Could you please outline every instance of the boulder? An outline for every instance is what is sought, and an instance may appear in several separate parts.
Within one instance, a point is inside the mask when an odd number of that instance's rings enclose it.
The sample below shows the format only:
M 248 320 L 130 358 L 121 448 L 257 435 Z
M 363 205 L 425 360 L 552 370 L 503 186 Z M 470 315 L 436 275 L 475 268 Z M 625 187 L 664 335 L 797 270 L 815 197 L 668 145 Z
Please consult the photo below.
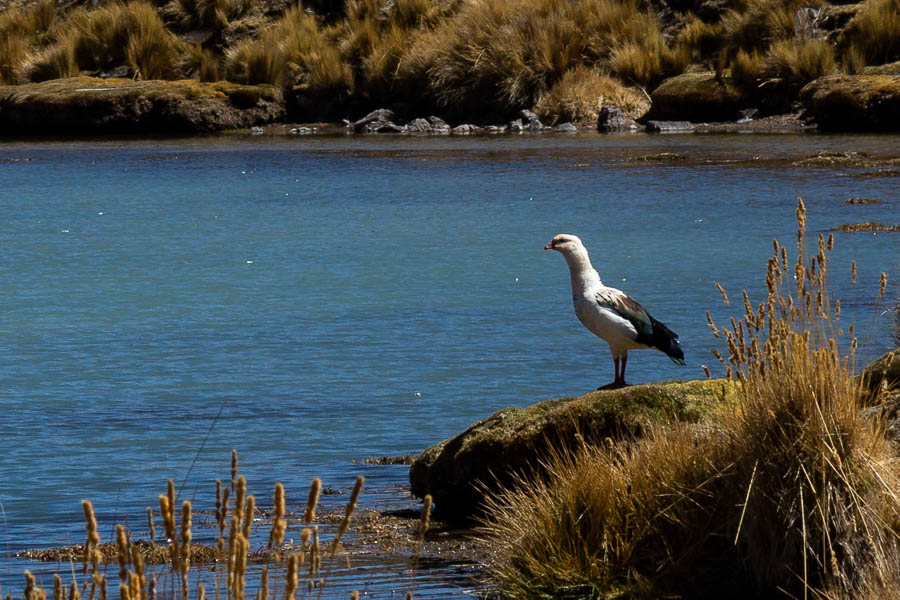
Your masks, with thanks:
M 429 448 L 416 458 L 410 469 L 410 482 L 415 496 L 432 495 L 437 513 L 445 520 L 460 521 L 476 516 L 485 492 L 513 484 L 516 474 L 524 474 L 540 468 L 540 461 L 548 447 L 571 442 L 578 435 L 591 442 L 601 442 L 606 439 L 629 439 L 640 435 L 651 425 L 699 421 L 727 395 L 732 393 L 733 385 L 723 380 L 708 380 L 637 385 L 620 389 L 596 391 L 580 397 L 549 400 L 524 408 L 506 408 L 475 424 L 462 433 Z
M 525 130 L 535 132 L 541 131 L 544 127 L 540 120 L 535 113 L 526 109 L 524 109 L 519 112 Z
M 629 130 L 629 120 L 621 107 L 615 106 L 603 106 L 599 112 L 598 116 L 597 127 L 598 132 L 605 133 Z
M 205 83 L 194 81 L 140 81 L 112 78 L 75 77 L 14 86 L 0 86 L 0 132 L 6 135 L 58 135 L 79 134 L 98 135 L 114 133 L 205 133 L 229 129 L 245 129 L 282 120 L 285 114 L 281 93 L 271 85 L 247 86 L 225 82 Z
M 900 76 L 883 74 L 865 75 L 838 75 L 822 77 L 807 84 L 800 92 L 800 99 L 808 115 L 814 119 L 820 129 L 826 131 L 900 131 Z
M 889 389 L 896 389 L 900 388 L 900 348 L 899 348 L 886 353 L 868 365 L 863 371 L 862 376 L 864 384 L 867 388 L 873 391 L 877 390 L 883 387 Z
M 686 73 L 665 80 L 651 93 L 652 107 L 644 119 L 660 121 L 689 121 L 693 122 L 732 121 L 740 109 L 747 106 L 747 101 L 741 91 L 728 78 L 718 79 L 713 71 L 712 72 Z
M 434 116 L 429 116 L 428 121 L 432 128 L 432 133 L 446 135 L 451 133 L 451 127 L 442 119 L 438 117 Z
M 461 124 L 454 127 L 451 130 L 454 135 L 469 135 L 478 131 L 478 127 L 474 125 L 470 124 Z
M 407 124 L 406 128 L 407 132 L 412 133 L 431 133 L 433 129 L 430 122 L 426 119 L 422 118 L 417 118 Z
M 395 123 L 396 115 L 389 109 L 382 108 L 371 112 L 364 117 L 353 123 L 353 128 L 356 133 L 401 133 L 405 131 L 404 127 Z

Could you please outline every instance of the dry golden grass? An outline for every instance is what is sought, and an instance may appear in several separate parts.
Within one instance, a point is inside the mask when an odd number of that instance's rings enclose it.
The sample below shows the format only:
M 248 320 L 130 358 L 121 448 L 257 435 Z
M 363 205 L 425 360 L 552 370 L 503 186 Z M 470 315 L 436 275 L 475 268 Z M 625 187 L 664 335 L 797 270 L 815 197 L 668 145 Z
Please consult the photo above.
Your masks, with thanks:
M 747 52 L 743 50 L 738 50 L 731 63 L 731 69 L 730 73 L 732 81 L 740 88 L 746 90 L 750 90 L 759 86 L 766 73 L 766 64 L 764 59 L 755 49 L 751 52 Z
M 628 43 L 639 44 L 646 40 L 662 40 L 655 17 L 641 11 L 634 2 L 614 0 L 482 0 L 465 4 L 456 14 L 443 20 L 431 30 L 417 35 L 399 67 L 400 77 L 419 81 L 439 106 L 463 110 L 476 104 L 481 108 L 504 109 L 529 106 L 546 93 L 571 69 L 579 65 L 592 66 L 607 61 L 615 48 Z
M 650 105 L 645 94 L 633 88 L 627 87 L 618 80 L 608 75 L 602 74 L 596 69 L 583 65 L 578 65 L 565 72 L 560 80 L 545 94 L 538 98 L 534 108 L 535 112 L 543 121 L 551 124 L 564 122 L 587 123 L 595 123 L 600 109 L 605 105 L 620 106 L 630 118 L 637 118 L 646 113 Z
M 798 258 L 791 264 L 786 250 L 777 243 L 767 269 L 768 300 L 754 306 L 745 293 L 743 315 L 725 327 L 709 324 L 728 349 L 727 356 L 720 355 L 739 390 L 736 403 L 704 426 L 657 430 L 641 441 L 615 447 L 596 448 L 580 443 L 573 449 L 558 451 L 547 459 L 549 477 L 538 482 L 527 481 L 493 498 L 485 527 L 488 546 L 495 548 L 491 564 L 493 578 L 509 599 L 556 595 L 652 597 L 687 593 L 699 598 L 799 597 L 829 599 L 896 597 L 900 590 L 900 454 L 885 436 L 883 417 L 863 408 L 880 402 L 851 371 L 856 340 L 842 350 L 839 310 L 827 295 L 828 253 L 834 241 L 820 236 L 818 252 L 810 258 L 805 253 L 805 208 L 798 202 Z
M 776 42 L 771 46 L 765 58 L 768 76 L 779 77 L 792 85 L 801 86 L 813 80 L 826 75 L 833 74 L 836 70 L 836 65 L 834 48 L 826 40 L 784 40 Z
M 685 47 L 692 61 L 710 60 L 719 49 L 722 42 L 723 28 L 720 23 L 713 24 L 705 22 L 692 14 L 685 16 L 684 24 L 678 35 L 678 45 Z
M 25 8 L 11 7 L 0 14 L 0 84 L 19 84 L 27 71 L 26 64 L 32 54 L 32 48 L 51 41 L 53 36 L 51 32 L 56 22 L 55 5 L 53 0 L 41 0 Z
M 287 518 L 284 486 L 279 482 L 275 486 L 269 543 L 253 550 L 252 523 L 264 517 L 264 513 L 256 510 L 254 495 L 247 495 L 247 481 L 238 471 L 235 453 L 230 486 L 217 481 L 214 523 L 217 533 L 215 546 L 194 544 L 192 531 L 193 507 L 190 501 L 181 502 L 181 511 L 175 511 L 176 497 L 174 482 L 169 479 L 166 493 L 159 496 L 159 512 L 167 540 L 163 546 L 153 542 L 155 528 L 153 510 L 148 508 L 148 524 L 151 541 L 134 540 L 124 525 L 117 525 L 114 543 L 101 543 L 101 535 L 91 502 L 85 499 L 82 504 L 85 520 L 86 542 L 82 545 L 20 553 L 22 557 L 65 564 L 83 563 L 78 573 L 71 569 L 72 591 L 65 593 L 60 576 L 54 577 L 54 600 L 104 600 L 108 595 L 106 574 L 107 564 L 117 566 L 120 599 L 125 600 L 147 600 L 161 593 L 171 598 L 206 600 L 206 590 L 202 583 L 191 584 L 190 576 L 197 566 L 214 571 L 214 596 L 238 600 L 246 597 L 248 588 L 253 586 L 257 600 L 296 597 L 301 566 L 308 572 L 303 585 L 309 590 L 306 597 L 311 598 L 327 585 L 331 568 L 340 558 L 340 539 L 350 528 L 364 484 L 364 477 L 358 477 L 351 492 L 337 531 L 330 541 L 330 552 L 325 556 L 328 570 L 322 571 L 323 562 L 315 516 L 321 484 L 317 477 L 311 487 L 304 518 L 294 522 L 301 527 L 299 546 L 285 545 L 283 536 L 291 525 Z M 26 572 L 25 600 L 46 600 L 31 573 Z M 255 573 L 248 569 L 251 562 L 263 566 Z M 259 578 L 258 584 L 247 580 L 257 573 Z
M 845 33 L 845 43 L 850 51 L 858 53 L 866 65 L 877 65 L 900 60 L 900 0 L 866 0 L 862 8 L 852 20 Z

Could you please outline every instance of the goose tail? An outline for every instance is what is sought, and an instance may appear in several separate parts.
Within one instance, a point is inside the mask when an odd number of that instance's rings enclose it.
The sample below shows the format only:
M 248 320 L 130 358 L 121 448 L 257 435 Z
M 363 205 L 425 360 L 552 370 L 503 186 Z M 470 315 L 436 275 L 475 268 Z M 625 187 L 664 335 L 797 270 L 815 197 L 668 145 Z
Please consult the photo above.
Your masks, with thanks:
M 650 345 L 666 354 L 673 362 L 682 366 L 686 364 L 684 358 L 684 353 L 681 347 L 677 334 L 672 331 L 664 324 L 651 317 L 653 331 L 652 340 Z

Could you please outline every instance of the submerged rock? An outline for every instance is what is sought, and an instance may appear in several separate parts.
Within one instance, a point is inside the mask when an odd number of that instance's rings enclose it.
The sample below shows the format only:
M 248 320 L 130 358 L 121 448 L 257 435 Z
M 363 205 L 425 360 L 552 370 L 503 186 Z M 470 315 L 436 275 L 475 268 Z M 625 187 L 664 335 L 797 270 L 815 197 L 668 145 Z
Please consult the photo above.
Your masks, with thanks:
M 652 133 L 681 133 L 694 131 L 695 127 L 693 123 L 686 121 L 660 121 L 652 120 L 647 122 L 646 127 L 646 131 Z
M 638 385 L 619 389 L 593 392 L 580 397 L 544 401 L 525 408 L 506 408 L 471 426 L 464 432 L 429 448 L 416 458 L 410 469 L 411 490 L 417 497 L 432 494 L 436 510 L 442 519 L 463 520 L 475 515 L 486 491 L 510 485 L 517 473 L 526 473 L 540 467 L 539 462 L 548 447 L 572 441 L 578 435 L 591 442 L 602 442 L 605 438 L 619 439 L 639 436 L 648 426 L 677 422 L 698 422 L 731 391 L 733 385 L 723 380 L 709 380 Z

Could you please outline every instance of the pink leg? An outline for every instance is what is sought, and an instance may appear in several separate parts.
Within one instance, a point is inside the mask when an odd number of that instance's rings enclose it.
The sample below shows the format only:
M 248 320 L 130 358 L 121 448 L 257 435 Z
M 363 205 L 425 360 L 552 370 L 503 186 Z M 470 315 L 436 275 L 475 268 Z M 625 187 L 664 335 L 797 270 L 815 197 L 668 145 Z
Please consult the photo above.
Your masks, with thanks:
M 618 384 L 620 377 L 620 357 L 614 357 L 614 384 Z

